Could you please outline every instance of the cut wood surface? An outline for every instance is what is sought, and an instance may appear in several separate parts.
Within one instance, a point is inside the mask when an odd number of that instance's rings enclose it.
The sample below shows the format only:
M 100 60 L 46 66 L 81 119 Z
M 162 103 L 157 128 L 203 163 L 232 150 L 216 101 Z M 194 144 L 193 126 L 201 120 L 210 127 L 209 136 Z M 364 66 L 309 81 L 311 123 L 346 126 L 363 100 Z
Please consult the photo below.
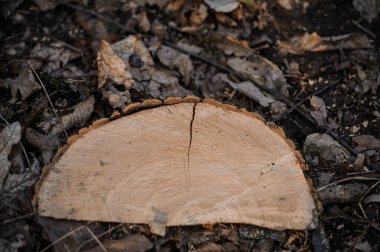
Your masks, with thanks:
M 317 212 L 311 187 L 304 177 L 303 172 L 305 168 L 303 161 L 291 142 L 286 139 L 281 129 L 267 123 L 257 115 L 209 100 L 192 103 L 192 99 L 175 104 L 170 100 L 129 106 L 134 110 L 154 104 L 155 108 L 144 109 L 112 121 L 105 121 L 96 125 L 77 135 L 70 145 L 62 149 L 60 154 L 52 164 L 45 168 L 45 173 L 38 186 L 35 201 L 40 215 L 65 219 L 135 223 L 150 223 L 158 221 L 166 226 L 189 225 L 212 223 L 246 223 L 274 229 L 308 229 L 315 228 L 317 221 Z

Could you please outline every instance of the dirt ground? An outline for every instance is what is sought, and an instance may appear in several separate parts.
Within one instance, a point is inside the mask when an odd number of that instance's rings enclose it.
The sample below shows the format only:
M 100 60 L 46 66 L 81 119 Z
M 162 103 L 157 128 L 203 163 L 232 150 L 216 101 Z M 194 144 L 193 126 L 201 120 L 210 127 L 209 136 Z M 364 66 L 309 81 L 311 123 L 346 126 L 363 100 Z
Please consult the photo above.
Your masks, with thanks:
M 379 20 L 376 16 L 380 6 L 379 1 L 326 1 L 322 0 L 256 1 L 231 1 L 230 9 L 219 2 L 216 7 L 209 1 L 156 0 L 136 1 L 111 0 L 33 1 L 4 1 L 0 2 L 2 13 L 0 17 L 0 184 L 0 251 L 30 251 L 51 250 L 54 241 L 56 251 L 148 251 L 341 251 L 380 251 L 380 245 L 380 99 L 380 43 Z M 108 117 L 133 102 L 194 94 L 202 98 L 210 98 L 255 112 L 280 126 L 301 152 L 309 167 L 304 176 L 312 179 L 321 201 L 320 224 L 316 230 L 304 231 L 275 231 L 247 225 L 227 224 L 168 228 L 164 238 L 151 233 L 148 226 L 116 223 L 91 223 L 55 220 L 39 217 L 32 205 L 35 185 L 44 166 L 49 163 L 59 147 L 64 145 L 68 138 L 98 119 Z M 132 69 L 101 69 L 101 60 L 107 60 L 115 54 L 106 54 L 100 61 L 98 51 L 128 37 L 139 40 L 149 52 L 152 62 L 148 63 L 138 49 L 126 62 Z M 133 86 L 110 77 L 110 72 L 126 76 L 132 80 Z M 259 87 L 256 91 L 242 87 L 244 81 Z M 142 73 L 139 69 L 145 64 L 150 64 L 150 72 Z M 62 119 L 64 130 L 56 116 Z

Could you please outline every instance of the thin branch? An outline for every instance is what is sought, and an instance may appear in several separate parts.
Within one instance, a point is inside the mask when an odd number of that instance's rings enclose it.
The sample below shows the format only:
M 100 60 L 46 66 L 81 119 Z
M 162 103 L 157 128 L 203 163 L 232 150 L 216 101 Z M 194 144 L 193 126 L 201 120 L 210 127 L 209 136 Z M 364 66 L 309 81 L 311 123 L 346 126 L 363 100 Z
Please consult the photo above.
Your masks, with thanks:
M 83 229 L 84 228 L 86 227 L 84 226 L 83 225 L 67 233 L 56 240 L 41 250 L 41 252 L 47 251 L 47 250 L 55 245 L 64 239 L 77 232 Z
M 123 223 L 120 224 L 114 227 L 109 229 L 108 231 L 104 232 L 101 234 L 96 237 L 99 238 L 109 233 L 118 228 L 123 226 L 125 224 Z M 83 246 L 90 242 L 94 240 L 94 238 L 90 238 L 92 239 L 89 239 L 85 241 L 78 247 L 76 251 L 79 252 Z
M 335 86 L 342 81 L 342 78 L 328 85 L 313 92 L 290 108 L 289 109 L 274 120 L 273 121 L 273 122 L 277 122 L 279 121 L 287 115 L 294 111 L 294 110 L 312 97 L 313 96 L 322 93 L 330 88 Z
M 96 242 L 97 242 L 104 252 L 108 252 L 106 248 L 104 246 L 100 241 L 96 235 L 86 226 L 85 229 L 86 227 L 86 229 L 91 235 Z
M 5 220 L 0 224 L 0 226 L 6 224 L 16 221 L 26 218 L 30 217 L 37 214 L 39 212 L 34 212 L 27 214 L 13 218 Z
M 29 64 L 32 70 L 36 76 L 40 83 L 51 106 L 54 112 L 54 113 L 58 120 L 68 140 L 69 136 L 60 118 L 57 113 L 56 109 L 55 109 L 53 104 L 50 98 L 44 85 L 39 76 L 32 65 L 30 61 L 28 59 L 28 64 Z
M 376 35 L 369 30 L 362 26 L 360 23 L 353 20 L 351 20 L 352 24 L 353 24 L 360 29 L 368 34 L 374 38 L 376 38 Z
M 377 181 L 380 179 L 376 178 L 360 177 L 349 177 L 351 178 L 347 178 L 330 183 L 317 189 L 317 192 L 319 192 L 327 188 L 328 187 L 336 185 L 340 183 L 353 180 L 364 181 Z

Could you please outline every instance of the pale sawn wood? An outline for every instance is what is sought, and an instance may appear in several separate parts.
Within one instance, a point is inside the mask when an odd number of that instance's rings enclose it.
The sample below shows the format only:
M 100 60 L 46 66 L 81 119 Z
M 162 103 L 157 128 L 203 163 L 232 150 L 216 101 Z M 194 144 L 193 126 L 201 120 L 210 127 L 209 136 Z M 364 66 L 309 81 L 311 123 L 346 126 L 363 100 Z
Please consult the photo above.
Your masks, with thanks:
M 143 110 L 91 128 L 85 133 L 79 134 L 76 139 L 50 167 L 46 168 L 45 175 L 37 189 L 35 200 L 40 215 L 49 217 L 79 220 L 136 223 L 150 223 L 160 217 L 166 226 L 189 225 L 212 223 L 241 223 L 252 224 L 273 229 L 311 229 L 317 226 L 317 213 L 311 186 L 305 179 L 302 171 L 305 167 L 301 157 L 279 128 L 268 125 L 257 115 L 209 100 L 201 102 L 185 102 L 163 106 L 174 102 L 155 103 L 156 108 Z

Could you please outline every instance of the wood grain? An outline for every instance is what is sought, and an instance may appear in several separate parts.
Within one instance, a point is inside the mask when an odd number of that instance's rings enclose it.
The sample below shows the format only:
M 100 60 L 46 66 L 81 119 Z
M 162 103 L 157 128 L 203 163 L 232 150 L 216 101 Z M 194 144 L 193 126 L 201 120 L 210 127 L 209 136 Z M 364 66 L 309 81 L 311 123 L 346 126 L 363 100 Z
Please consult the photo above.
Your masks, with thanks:
M 45 171 L 46 175 L 37 190 L 35 201 L 42 216 L 67 219 L 135 223 L 151 223 L 158 220 L 169 226 L 227 222 L 252 224 L 273 229 L 310 229 L 316 227 L 317 219 L 316 209 L 310 187 L 303 175 L 302 170 L 305 166 L 299 154 L 276 126 L 268 126 L 259 116 L 213 101 L 182 102 L 139 111 L 93 128 L 82 134 L 69 146 L 60 158 Z

